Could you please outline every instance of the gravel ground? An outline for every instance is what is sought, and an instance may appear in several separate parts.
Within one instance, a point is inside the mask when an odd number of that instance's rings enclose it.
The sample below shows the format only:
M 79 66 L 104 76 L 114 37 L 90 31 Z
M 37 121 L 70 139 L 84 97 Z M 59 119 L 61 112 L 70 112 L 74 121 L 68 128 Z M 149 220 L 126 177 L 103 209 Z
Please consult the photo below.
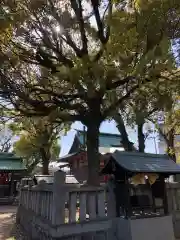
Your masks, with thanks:
M 21 231 L 19 226 L 15 224 L 15 218 L 17 207 L 15 206 L 0 206 L 0 240 L 29 240 L 27 236 L 26 237 L 22 231 Z
M 12 213 L 0 213 L 0 239 L 3 240 L 8 239 L 10 237 L 12 228 L 13 226 L 14 217 Z

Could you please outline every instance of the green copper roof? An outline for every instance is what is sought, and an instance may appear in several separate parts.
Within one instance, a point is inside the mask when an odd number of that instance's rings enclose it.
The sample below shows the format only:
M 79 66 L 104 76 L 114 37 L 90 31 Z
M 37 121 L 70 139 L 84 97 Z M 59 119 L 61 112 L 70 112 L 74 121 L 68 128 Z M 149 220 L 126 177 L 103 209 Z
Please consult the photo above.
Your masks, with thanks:
M 99 147 L 120 147 L 122 146 L 121 141 L 121 136 L 120 134 L 104 133 L 99 133 Z M 83 145 L 84 139 L 84 135 L 83 137 L 84 133 L 86 137 L 86 132 L 80 131 L 82 130 L 77 130 L 77 135 L 81 144 Z
M 21 158 L 17 157 L 12 153 L 0 153 L 0 171 L 22 171 L 26 169 L 25 165 L 23 164 L 23 160 Z
M 0 158 L 6 157 L 10 158 L 8 157 L 13 157 L 15 155 L 13 153 L 9 153 L 3 152 L 4 153 L 0 153 Z

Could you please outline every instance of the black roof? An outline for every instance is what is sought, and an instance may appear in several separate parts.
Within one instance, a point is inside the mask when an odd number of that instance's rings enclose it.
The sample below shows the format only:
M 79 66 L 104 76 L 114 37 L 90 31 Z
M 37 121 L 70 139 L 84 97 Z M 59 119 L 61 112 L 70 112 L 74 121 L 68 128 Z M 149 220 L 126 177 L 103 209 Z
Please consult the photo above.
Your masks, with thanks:
M 133 152 L 115 151 L 111 156 L 110 161 L 114 160 L 118 165 L 126 171 L 129 172 L 136 172 L 141 173 L 139 172 L 146 173 L 164 173 L 169 174 L 171 175 L 180 173 L 180 166 L 171 160 L 167 155 L 153 154 L 145 153 Z M 105 166 L 101 173 L 106 172 L 105 170 L 106 166 Z
M 83 150 L 83 146 L 80 141 L 77 135 L 77 133 L 74 137 L 74 139 L 69 151 L 68 154 L 73 154 L 79 152 L 82 148 Z

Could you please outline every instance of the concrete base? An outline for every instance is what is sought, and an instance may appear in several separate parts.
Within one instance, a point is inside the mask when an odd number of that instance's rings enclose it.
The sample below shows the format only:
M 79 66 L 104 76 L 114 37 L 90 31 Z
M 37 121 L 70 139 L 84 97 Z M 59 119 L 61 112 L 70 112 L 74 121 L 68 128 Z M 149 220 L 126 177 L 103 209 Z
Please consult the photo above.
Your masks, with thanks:
M 118 236 L 118 240 L 174 240 L 174 234 L 172 218 L 171 216 L 164 216 L 162 217 L 151 218 L 137 219 L 116 219 L 116 227 L 117 227 L 116 231 Z
M 178 239 L 180 239 L 180 211 L 176 211 L 175 213 L 174 211 L 173 217 L 174 229 L 175 237 Z
M 136 219 L 124 219 L 120 218 L 110 219 L 107 218 L 103 220 L 99 221 L 91 221 L 79 224 L 64 224 L 54 225 L 48 220 L 41 216 L 37 215 L 30 209 L 26 209 L 20 205 L 17 212 L 16 219 L 17 223 L 21 225 L 21 226 L 31 239 L 56 240 L 62 240 L 83 239 L 90 240 L 88 239 L 99 240 L 175 240 L 174 236 L 173 225 L 171 216 L 158 217 L 154 218 Z

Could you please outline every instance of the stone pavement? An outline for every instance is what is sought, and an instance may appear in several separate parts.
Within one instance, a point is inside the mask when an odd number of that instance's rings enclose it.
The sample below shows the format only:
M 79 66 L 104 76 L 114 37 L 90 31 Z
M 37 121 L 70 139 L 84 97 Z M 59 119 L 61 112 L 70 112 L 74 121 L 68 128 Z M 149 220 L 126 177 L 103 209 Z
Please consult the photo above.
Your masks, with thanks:
M 2 240 L 13 239 L 11 235 L 11 232 L 14 225 L 15 216 L 17 208 L 18 207 L 12 206 L 0 206 L 0 240 Z

